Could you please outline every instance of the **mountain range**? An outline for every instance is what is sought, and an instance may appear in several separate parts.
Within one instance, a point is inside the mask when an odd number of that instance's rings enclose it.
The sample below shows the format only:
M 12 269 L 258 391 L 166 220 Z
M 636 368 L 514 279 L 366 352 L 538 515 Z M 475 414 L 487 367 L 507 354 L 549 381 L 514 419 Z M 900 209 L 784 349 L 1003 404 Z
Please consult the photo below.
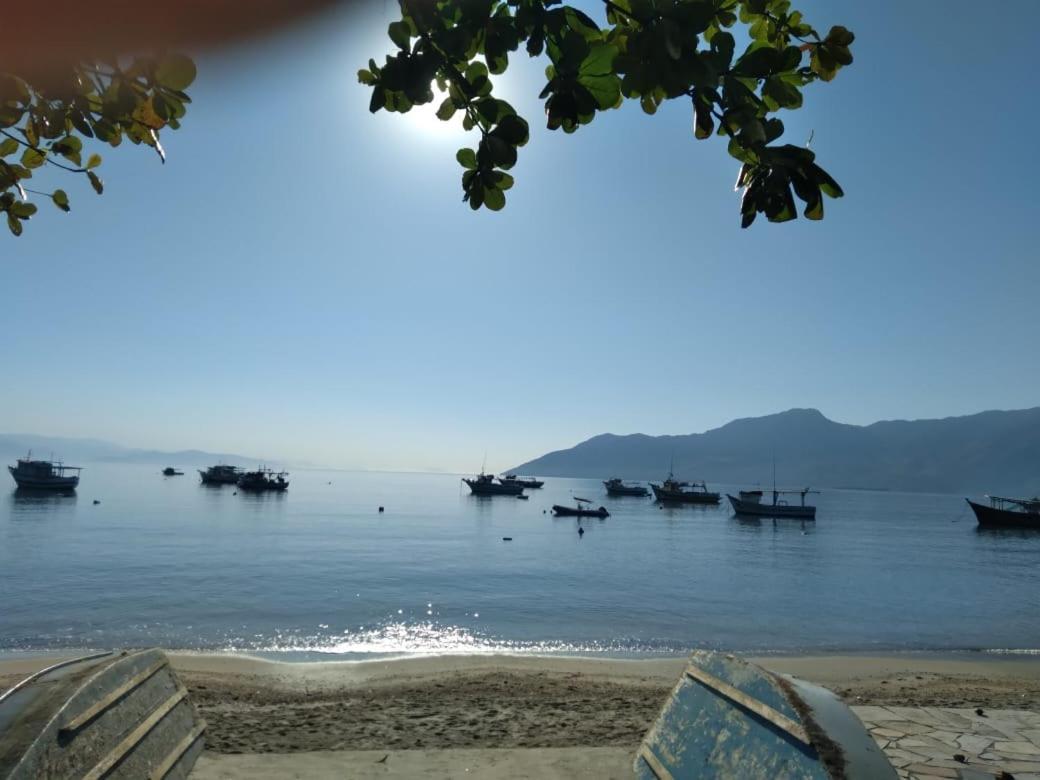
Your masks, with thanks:
M 663 479 L 671 467 L 678 478 L 736 485 L 771 485 L 775 457 L 777 483 L 791 486 L 840 487 L 947 493 L 1033 495 L 1040 493 L 1040 407 L 1013 411 L 988 411 L 972 415 L 939 419 L 881 421 L 863 426 L 834 422 L 815 409 L 796 409 L 761 417 L 739 419 L 703 433 L 664 436 L 603 434 L 520 465 L 510 471 L 545 476 L 642 479 Z
M 67 463 L 93 462 L 132 463 L 181 466 L 207 466 L 219 462 L 241 465 L 248 465 L 263 462 L 273 465 L 282 465 L 265 459 L 226 453 L 212 453 L 199 450 L 166 451 L 129 448 L 101 439 L 56 437 L 31 434 L 0 434 L 0 456 L 8 461 L 24 456 L 31 450 L 35 457 L 46 458 L 53 456 Z

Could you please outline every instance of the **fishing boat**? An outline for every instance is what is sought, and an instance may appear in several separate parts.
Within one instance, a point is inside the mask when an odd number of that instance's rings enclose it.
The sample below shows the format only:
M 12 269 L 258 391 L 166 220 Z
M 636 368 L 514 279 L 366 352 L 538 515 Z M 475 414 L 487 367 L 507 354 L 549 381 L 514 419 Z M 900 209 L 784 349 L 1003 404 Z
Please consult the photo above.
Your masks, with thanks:
M 649 495 L 649 491 L 644 485 L 626 484 L 621 478 L 612 478 L 603 482 L 609 496 L 626 496 L 645 497 Z
M 667 479 L 659 485 L 655 483 L 650 483 L 657 501 L 673 503 L 715 504 L 720 503 L 720 493 L 708 491 L 705 482 L 691 482 L 679 481 L 670 473 Z
M 805 504 L 805 497 L 809 494 L 815 494 L 819 492 L 805 488 L 797 490 L 772 490 L 772 504 L 762 502 L 763 491 L 741 491 L 739 497 L 726 494 L 735 514 L 740 515 L 759 516 L 779 518 L 793 518 L 815 520 L 816 507 Z M 781 496 L 795 494 L 800 496 L 800 504 L 790 504 Z
M 470 478 L 462 478 L 462 481 L 470 487 L 472 494 L 484 496 L 503 495 L 516 496 L 522 494 L 524 486 L 516 484 L 507 484 L 500 481 L 496 481 L 493 475 L 482 472 L 478 476 Z
M 183 471 L 179 471 L 172 467 L 167 467 L 163 469 L 162 474 L 165 476 L 174 476 L 183 475 Z
M 202 484 L 237 484 L 243 472 L 239 467 L 222 464 L 213 465 L 204 470 L 199 470 Z
M 499 478 L 500 484 L 517 485 L 527 489 L 538 489 L 543 487 L 544 482 L 530 477 L 519 477 L 514 474 L 508 474 Z
M 664 780 L 668 778 L 739 778 L 743 780 L 774 780 L 778 778 L 801 778 L 805 780 L 896 780 L 898 774 L 862 722 L 833 692 L 796 678 L 778 675 L 731 655 L 698 650 L 691 656 L 690 662 L 639 747 L 632 767 L 638 780 Z
M 25 488 L 37 490 L 74 490 L 78 485 L 80 477 L 81 467 L 66 466 L 61 461 L 39 460 L 33 460 L 31 450 L 25 458 L 18 458 L 15 466 L 8 466 L 9 471 L 19 488 Z
M 989 506 L 965 499 L 973 511 L 980 527 L 1021 528 L 1040 529 L 1040 496 L 1029 499 L 1022 499 L 992 496 L 987 496 L 991 502 Z
M 609 516 L 609 513 L 605 507 L 592 508 L 590 500 L 582 498 L 575 497 L 576 506 L 572 507 L 560 505 L 552 505 L 552 512 L 557 516 L 593 517 L 600 518 L 605 518 Z
M 54 664 L 26 678 L 0 696 L 0 776 L 9 780 L 62 780 L 70 778 L 133 780 L 140 778 L 179 780 L 187 778 L 203 748 L 204 724 L 163 653 L 155 649 L 131 653 L 104 652 L 83 656 Z
M 243 473 L 238 480 L 237 484 L 240 490 L 257 492 L 270 491 L 282 492 L 287 490 L 289 483 L 287 479 L 288 473 L 284 471 L 276 472 L 268 468 L 262 467 L 254 471 Z

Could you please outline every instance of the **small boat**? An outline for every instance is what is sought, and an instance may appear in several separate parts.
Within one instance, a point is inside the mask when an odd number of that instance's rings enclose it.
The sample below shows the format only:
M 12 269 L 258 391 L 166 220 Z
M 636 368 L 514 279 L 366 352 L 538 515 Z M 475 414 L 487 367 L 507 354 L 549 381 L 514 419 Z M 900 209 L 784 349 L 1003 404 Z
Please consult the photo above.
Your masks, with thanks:
M 25 458 L 18 458 L 15 466 L 7 467 L 19 488 L 28 488 L 36 490 L 74 490 L 78 485 L 80 477 L 81 467 L 65 466 L 61 461 L 33 460 L 31 450 Z
M 992 496 L 987 496 L 990 501 L 990 507 L 965 499 L 973 511 L 980 527 L 1020 528 L 1029 529 L 1040 529 L 1040 496 L 1029 499 L 1021 499 Z
M 500 484 L 514 485 L 518 485 L 523 488 L 532 489 L 542 488 L 545 482 L 529 477 L 519 477 L 514 474 L 508 474 L 499 478 Z
M 772 504 L 765 504 L 761 503 L 763 493 L 759 490 L 751 491 L 741 491 L 739 498 L 726 494 L 734 512 L 739 515 L 744 515 L 783 518 L 793 518 L 815 520 L 816 507 L 804 504 L 806 495 L 820 492 L 805 488 L 797 490 L 773 490 Z M 795 493 L 800 496 L 800 504 L 789 504 L 781 496 Z
M 167 467 L 163 469 L 162 474 L 165 476 L 172 476 L 183 475 L 183 472 L 177 470 L 172 467 Z
M 497 495 L 507 495 L 516 496 L 522 494 L 524 486 L 515 484 L 507 484 L 500 481 L 496 482 L 493 475 L 482 472 L 474 478 L 463 478 L 462 480 L 470 487 L 472 494 L 484 496 Z
M 255 471 L 243 473 L 237 483 L 240 490 L 257 492 L 270 491 L 282 492 L 287 490 L 289 483 L 287 479 L 288 473 L 284 471 L 276 472 L 268 468 L 262 467 Z
M 595 509 L 591 508 L 591 500 L 580 498 L 575 498 L 576 506 L 572 507 L 560 505 L 552 505 L 553 515 L 560 516 L 591 517 L 604 518 L 608 517 L 609 513 L 605 507 L 601 506 Z
M 777 778 L 801 778 L 805 780 L 896 780 L 898 774 L 868 730 L 847 705 L 832 692 L 799 679 L 775 674 L 731 655 L 698 650 L 693 656 L 637 751 L 633 767 L 637 780 L 663 780 L 667 778 L 739 778 L 743 780 L 773 780 Z
M 644 485 L 625 484 L 621 478 L 612 478 L 607 480 L 603 483 L 609 496 L 627 496 L 644 497 L 649 496 L 650 492 Z
M 708 491 L 705 482 L 687 482 L 675 480 L 674 476 L 670 473 L 667 479 L 662 484 L 651 483 L 651 487 L 657 500 L 662 502 L 677 503 L 716 504 L 720 503 L 720 493 Z
M 242 475 L 242 470 L 237 467 L 223 464 L 217 464 L 206 469 L 205 471 L 199 469 L 202 484 L 236 484 Z
M 157 649 L 131 653 L 101 652 L 57 663 L 29 676 L 0 696 L 0 723 L 4 724 L 0 744 L 0 776 L 9 780 L 62 780 L 66 778 L 107 778 L 111 780 L 135 780 L 139 778 L 186 779 L 203 749 L 203 734 L 206 727 L 189 699 L 188 692 L 169 665 L 167 657 Z

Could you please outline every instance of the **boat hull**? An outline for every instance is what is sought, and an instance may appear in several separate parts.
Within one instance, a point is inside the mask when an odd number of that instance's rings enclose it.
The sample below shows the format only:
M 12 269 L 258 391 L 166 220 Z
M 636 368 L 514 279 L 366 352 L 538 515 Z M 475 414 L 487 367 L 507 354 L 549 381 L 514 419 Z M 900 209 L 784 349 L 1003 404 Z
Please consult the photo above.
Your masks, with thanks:
M 646 488 L 641 486 L 614 486 L 604 483 L 608 496 L 620 496 L 645 497 L 650 494 Z
M 590 517 L 604 518 L 609 516 L 609 512 L 603 507 L 596 509 L 583 509 L 558 505 L 553 505 L 552 510 L 555 516 L 561 516 Z
M 150 650 L 131 654 L 102 653 L 59 664 L 29 678 L 0 697 L 0 776 L 12 780 L 55 780 L 66 778 L 104 778 L 123 780 L 152 777 L 174 780 L 186 779 L 203 748 L 204 722 L 199 718 L 183 686 L 160 651 Z
M 476 480 L 462 479 L 469 487 L 474 495 L 488 496 L 499 495 L 505 495 L 516 496 L 522 494 L 524 488 L 522 486 L 489 482 L 481 482 Z
M 240 475 L 216 476 L 208 475 L 204 472 L 200 470 L 200 479 L 203 484 L 214 484 L 218 485 L 225 484 L 237 484 Z
M 781 518 L 790 518 L 815 520 L 816 512 L 816 507 L 812 506 L 792 505 L 778 505 L 764 504 L 752 501 L 744 501 L 727 493 L 728 499 L 735 513 L 740 515 Z
M 732 655 L 697 651 L 638 749 L 633 772 L 639 780 L 706 778 L 739 778 L 743 780 L 773 780 L 780 777 L 808 780 L 896 780 L 898 774 L 855 714 L 832 692 L 797 679 L 782 678 Z
M 1001 509 L 976 503 L 967 498 L 966 500 L 973 511 L 980 527 L 1007 528 L 1040 529 L 1040 513 L 1022 512 Z
M 719 504 L 721 498 L 720 494 L 708 492 L 678 491 L 667 490 L 657 485 L 651 484 L 655 497 L 658 501 L 670 503 L 704 504 L 709 505 L 715 505 Z
M 19 488 L 23 488 L 35 490 L 71 490 L 77 488 L 79 481 L 79 476 L 57 477 L 59 476 L 36 477 L 19 473 L 14 467 L 8 466 L 8 469 Z

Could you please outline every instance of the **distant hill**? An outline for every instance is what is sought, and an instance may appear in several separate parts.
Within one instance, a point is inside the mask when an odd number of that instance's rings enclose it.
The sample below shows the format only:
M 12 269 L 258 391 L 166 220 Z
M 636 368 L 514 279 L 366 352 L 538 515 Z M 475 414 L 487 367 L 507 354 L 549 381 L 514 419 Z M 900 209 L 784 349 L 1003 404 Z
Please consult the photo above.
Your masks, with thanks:
M 0 456 L 9 462 L 31 450 L 36 457 L 49 458 L 52 454 L 68 463 L 78 462 L 116 462 L 184 466 L 210 465 L 221 462 L 237 465 L 247 465 L 265 462 L 276 465 L 274 461 L 259 458 L 227 453 L 213 453 L 197 450 L 169 452 L 129 448 L 100 439 L 55 437 L 30 434 L 0 434 Z
M 552 452 L 510 470 L 534 475 L 605 478 L 615 475 L 630 479 L 661 479 L 667 474 L 672 457 L 676 476 L 733 484 L 771 484 L 774 452 L 779 484 L 866 488 L 930 492 L 954 492 L 1034 495 L 1040 493 L 1040 407 L 1016 411 L 989 411 L 967 416 L 915 421 L 884 421 L 862 426 L 834 422 L 815 409 L 795 409 L 763 417 L 739 419 L 700 434 L 664 436 L 602 434 L 568 449 Z

